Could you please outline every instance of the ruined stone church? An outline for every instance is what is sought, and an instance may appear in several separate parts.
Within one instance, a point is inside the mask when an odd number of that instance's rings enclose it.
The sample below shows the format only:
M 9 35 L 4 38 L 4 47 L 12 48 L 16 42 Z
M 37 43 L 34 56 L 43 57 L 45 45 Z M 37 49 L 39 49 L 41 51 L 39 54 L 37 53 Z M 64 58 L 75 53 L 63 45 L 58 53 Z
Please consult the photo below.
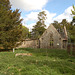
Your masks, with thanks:
M 58 29 L 56 29 L 51 23 L 50 25 L 47 29 L 46 31 L 45 29 L 45 31 L 39 39 L 40 40 L 34 40 L 28 39 L 24 40 L 21 46 L 18 47 L 20 47 L 27 48 L 25 47 L 38 48 L 58 48 L 63 49 L 64 47 L 64 50 L 67 46 L 67 40 L 68 40 L 66 28 L 64 25 L 64 30 L 63 28 L 62 32 Z
M 58 29 L 57 29 L 51 24 L 43 34 L 40 38 L 39 41 L 40 39 L 40 48 L 62 48 L 60 49 L 65 48 L 66 48 L 67 44 L 67 33 L 65 25 L 64 28 L 62 31 L 62 32 Z

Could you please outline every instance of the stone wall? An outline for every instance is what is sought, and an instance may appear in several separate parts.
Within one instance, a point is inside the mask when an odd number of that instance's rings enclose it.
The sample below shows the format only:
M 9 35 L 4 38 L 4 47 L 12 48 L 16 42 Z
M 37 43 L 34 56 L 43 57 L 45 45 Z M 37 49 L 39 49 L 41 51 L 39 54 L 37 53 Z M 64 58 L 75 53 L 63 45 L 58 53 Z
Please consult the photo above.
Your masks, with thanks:
M 61 48 L 62 50 L 63 46 L 63 40 L 64 40 L 61 36 L 53 25 L 50 25 L 48 28 L 43 34 L 40 39 L 40 48 Z M 50 40 L 51 38 L 50 37 L 53 33 L 53 47 L 50 46 Z
M 37 48 L 37 42 L 39 41 L 35 40 L 27 39 L 23 41 L 21 45 L 16 48 L 27 48 L 28 47 L 33 48 Z
M 66 48 L 67 44 L 67 40 L 61 36 L 54 26 L 51 24 L 43 34 L 40 38 L 39 40 L 32 40 L 28 39 L 24 40 L 20 46 L 17 48 L 25 48 L 29 47 L 34 48 L 62 48 L 60 49 L 65 48 Z M 53 39 L 52 42 L 53 42 L 53 46 L 50 45 L 51 41 L 51 39 Z

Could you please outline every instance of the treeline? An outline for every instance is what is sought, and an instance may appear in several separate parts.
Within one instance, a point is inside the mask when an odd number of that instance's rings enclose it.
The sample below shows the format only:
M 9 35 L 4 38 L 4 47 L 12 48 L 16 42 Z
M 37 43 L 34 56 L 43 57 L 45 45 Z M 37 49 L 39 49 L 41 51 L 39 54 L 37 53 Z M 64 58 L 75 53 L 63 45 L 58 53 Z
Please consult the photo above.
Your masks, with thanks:
M 21 12 L 19 12 L 19 9 L 13 10 L 12 11 L 11 6 L 9 0 L 0 0 L 0 46 L 4 48 L 5 49 L 11 49 L 16 47 L 17 45 L 21 44 L 21 42 L 27 38 L 35 39 L 39 39 L 40 37 L 46 29 L 45 27 L 46 27 L 45 23 L 46 17 L 47 19 L 45 11 L 39 12 L 38 17 L 38 21 L 37 21 L 35 26 L 33 26 L 33 28 L 31 32 L 29 32 L 29 29 L 22 25 L 22 19 L 20 19 Z M 54 21 L 53 25 L 57 28 L 63 28 L 64 24 L 66 27 L 68 32 L 69 42 L 75 42 L 75 7 L 73 4 L 73 10 L 70 11 L 72 11 L 73 19 L 71 23 L 67 22 L 66 18 L 65 20 L 64 18 L 61 23 L 59 23 L 56 21 Z

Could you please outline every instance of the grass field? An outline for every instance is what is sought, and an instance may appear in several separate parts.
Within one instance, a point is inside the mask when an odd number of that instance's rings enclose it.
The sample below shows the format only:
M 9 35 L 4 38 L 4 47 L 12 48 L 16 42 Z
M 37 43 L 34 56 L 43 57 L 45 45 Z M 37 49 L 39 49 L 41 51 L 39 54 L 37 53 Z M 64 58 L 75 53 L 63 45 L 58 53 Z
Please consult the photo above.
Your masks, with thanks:
M 23 49 L 19 49 L 15 50 L 14 54 L 13 52 L 0 52 L 0 75 L 75 75 L 75 57 L 68 55 L 66 51 L 65 50 L 61 50 L 45 49 L 37 49 L 25 48 L 21 48 Z M 17 53 L 32 53 L 32 56 L 19 56 L 15 57 L 16 52 Z

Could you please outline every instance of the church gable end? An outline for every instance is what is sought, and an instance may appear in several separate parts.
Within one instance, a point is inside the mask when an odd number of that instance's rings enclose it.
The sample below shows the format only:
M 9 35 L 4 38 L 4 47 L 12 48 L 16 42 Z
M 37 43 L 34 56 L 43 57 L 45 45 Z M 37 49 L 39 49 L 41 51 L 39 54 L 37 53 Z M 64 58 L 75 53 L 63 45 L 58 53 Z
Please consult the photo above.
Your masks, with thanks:
M 61 35 L 53 25 L 51 24 L 43 34 L 40 38 L 39 41 L 40 39 L 40 48 L 62 48 L 63 46 L 63 40 L 62 42 L 63 37 Z

